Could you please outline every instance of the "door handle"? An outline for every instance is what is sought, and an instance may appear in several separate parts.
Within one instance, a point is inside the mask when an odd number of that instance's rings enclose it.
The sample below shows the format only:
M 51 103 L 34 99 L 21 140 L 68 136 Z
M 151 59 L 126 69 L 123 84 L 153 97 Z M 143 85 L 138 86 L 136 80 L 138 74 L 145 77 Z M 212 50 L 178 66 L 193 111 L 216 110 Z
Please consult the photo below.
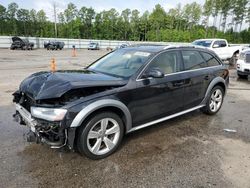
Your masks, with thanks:
M 210 78 L 209 74 L 208 76 L 207 74 L 204 78 L 205 80 L 209 80 Z
M 181 82 L 177 82 L 173 83 L 173 86 L 178 87 L 184 85 L 186 83 L 183 81 L 179 81 Z

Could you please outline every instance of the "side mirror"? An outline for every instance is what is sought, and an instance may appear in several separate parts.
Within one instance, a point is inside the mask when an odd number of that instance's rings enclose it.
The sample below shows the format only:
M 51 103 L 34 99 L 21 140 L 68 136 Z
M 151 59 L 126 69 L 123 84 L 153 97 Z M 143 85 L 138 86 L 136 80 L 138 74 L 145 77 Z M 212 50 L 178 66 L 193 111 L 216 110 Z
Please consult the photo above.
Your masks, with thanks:
M 143 77 L 146 78 L 150 77 L 155 78 L 163 78 L 164 76 L 164 72 L 163 72 L 158 68 L 153 68 L 151 69 L 145 73 Z
M 215 44 L 214 43 L 213 48 L 219 48 L 220 47 L 219 44 Z

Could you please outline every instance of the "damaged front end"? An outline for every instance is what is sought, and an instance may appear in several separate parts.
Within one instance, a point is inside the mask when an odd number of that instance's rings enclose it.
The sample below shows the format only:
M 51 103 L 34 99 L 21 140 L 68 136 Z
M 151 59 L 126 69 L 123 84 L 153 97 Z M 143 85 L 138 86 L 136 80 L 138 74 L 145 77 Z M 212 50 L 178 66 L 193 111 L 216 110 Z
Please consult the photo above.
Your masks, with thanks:
M 24 80 L 21 84 L 18 91 L 13 94 L 14 98 L 13 101 L 16 106 L 16 113 L 13 115 L 15 120 L 21 124 L 29 127 L 30 131 L 27 135 L 27 141 L 46 144 L 53 148 L 60 148 L 67 145 L 70 149 L 74 149 L 75 128 L 71 128 L 70 125 L 73 120 L 80 110 L 86 105 L 87 101 L 96 100 L 94 99 L 105 95 L 110 94 L 116 90 L 114 89 L 126 85 L 127 81 L 122 80 L 117 78 L 88 71 L 62 71 L 54 73 L 46 72 L 35 73 Z
M 31 130 L 26 134 L 26 138 L 28 142 L 30 142 L 43 143 L 48 145 L 52 148 L 60 148 L 66 145 L 67 143 L 68 132 L 67 129 L 63 129 L 62 127 L 62 123 L 61 118 L 65 118 L 63 114 L 54 114 L 54 122 L 51 118 L 52 114 L 55 109 L 48 109 L 51 111 L 49 112 L 42 109 L 38 112 L 36 108 L 32 107 L 31 108 L 31 112 L 20 104 L 17 103 L 15 104 L 16 108 L 16 112 L 13 116 L 14 118 L 19 124 L 28 126 Z M 42 119 L 36 118 L 39 117 L 39 116 L 50 120 L 50 121 Z M 46 114 L 45 116 L 42 114 Z

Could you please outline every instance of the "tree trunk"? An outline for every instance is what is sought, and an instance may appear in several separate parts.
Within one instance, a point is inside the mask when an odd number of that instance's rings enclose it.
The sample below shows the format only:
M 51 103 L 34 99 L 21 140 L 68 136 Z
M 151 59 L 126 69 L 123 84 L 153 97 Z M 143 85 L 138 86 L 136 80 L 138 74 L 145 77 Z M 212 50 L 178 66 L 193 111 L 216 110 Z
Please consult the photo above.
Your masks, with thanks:
M 221 22 L 222 18 L 222 14 L 220 14 L 219 25 L 218 29 L 220 32 Z
M 227 22 L 227 17 L 225 15 L 223 18 L 224 21 L 223 26 L 223 30 L 221 30 L 225 33 L 226 26 Z
M 217 19 L 217 14 L 214 18 L 213 22 L 213 26 L 216 27 Z
M 208 32 L 209 18 L 209 16 L 207 16 L 206 21 L 206 27 L 205 38 L 207 38 Z
M 238 24 L 239 23 L 235 23 L 234 30 L 234 32 L 237 32 Z
M 215 33 L 216 29 L 215 30 L 217 21 L 217 14 L 214 18 L 213 23 L 213 28 L 214 26 L 213 31 L 213 37 L 215 37 Z
M 241 32 L 243 20 L 240 22 L 240 25 L 239 32 Z

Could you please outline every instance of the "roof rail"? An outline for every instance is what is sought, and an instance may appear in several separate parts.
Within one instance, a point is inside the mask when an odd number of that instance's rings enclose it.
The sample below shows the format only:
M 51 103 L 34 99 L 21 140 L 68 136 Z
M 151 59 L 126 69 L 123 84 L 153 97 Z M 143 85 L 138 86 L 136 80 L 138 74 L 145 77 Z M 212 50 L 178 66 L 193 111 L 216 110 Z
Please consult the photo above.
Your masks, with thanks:
M 194 45 L 169 45 L 171 46 L 166 46 L 165 49 L 170 49 L 183 48 L 205 48 L 205 47 Z
M 161 44 L 151 43 L 139 43 L 137 44 L 129 45 L 133 47 L 134 45 L 134 47 L 143 46 L 170 46 L 168 45 Z

